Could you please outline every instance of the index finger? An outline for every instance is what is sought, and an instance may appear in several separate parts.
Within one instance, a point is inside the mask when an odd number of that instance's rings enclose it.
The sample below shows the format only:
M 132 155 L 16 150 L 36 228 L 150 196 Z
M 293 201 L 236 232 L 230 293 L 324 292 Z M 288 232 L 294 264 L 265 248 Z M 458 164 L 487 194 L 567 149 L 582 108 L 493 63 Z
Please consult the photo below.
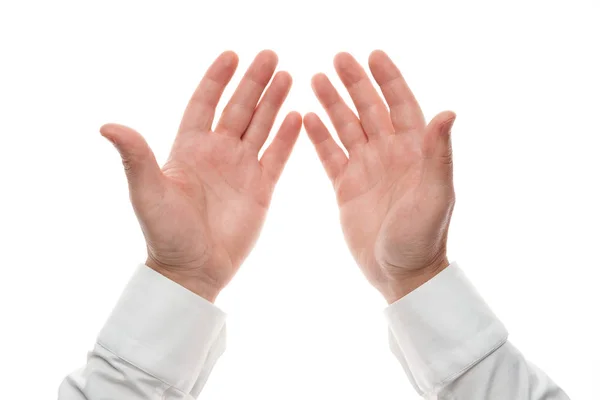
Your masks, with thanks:
M 413 129 L 420 129 L 425 127 L 425 120 L 421 109 L 417 101 L 408 85 L 397 66 L 395 65 L 386 53 L 380 50 L 373 51 L 369 58 L 369 65 L 374 78 L 380 87 L 383 94 L 389 106 L 391 119 L 396 132 L 401 132 Z
M 198 130 L 203 131 L 208 131 L 211 129 L 217 105 L 225 88 L 231 79 L 238 65 L 238 57 L 233 51 L 226 51 L 217 57 L 208 69 L 192 96 L 187 106 L 181 121 L 179 129 L 179 133 Z

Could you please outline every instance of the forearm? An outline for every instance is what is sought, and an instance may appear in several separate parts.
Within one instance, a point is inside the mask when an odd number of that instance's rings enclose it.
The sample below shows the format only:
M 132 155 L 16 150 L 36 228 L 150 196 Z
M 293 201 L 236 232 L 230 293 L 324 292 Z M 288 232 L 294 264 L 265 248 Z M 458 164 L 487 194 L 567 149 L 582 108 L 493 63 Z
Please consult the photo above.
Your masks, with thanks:
M 483 300 L 456 264 L 452 264 L 426 283 L 388 307 L 386 313 L 390 328 L 390 348 L 402 364 L 414 388 L 422 395 L 437 395 L 439 399 L 495 399 L 528 400 L 569 399 L 566 395 L 541 371 L 527 361 L 513 345 L 507 342 L 508 331 Z
M 59 389 L 59 400 L 140 399 L 189 399 L 197 397 L 217 360 L 225 349 L 225 314 L 206 300 L 144 265 L 140 265 L 132 278 L 98 337 L 95 347 L 89 354 L 86 366 L 66 377 Z

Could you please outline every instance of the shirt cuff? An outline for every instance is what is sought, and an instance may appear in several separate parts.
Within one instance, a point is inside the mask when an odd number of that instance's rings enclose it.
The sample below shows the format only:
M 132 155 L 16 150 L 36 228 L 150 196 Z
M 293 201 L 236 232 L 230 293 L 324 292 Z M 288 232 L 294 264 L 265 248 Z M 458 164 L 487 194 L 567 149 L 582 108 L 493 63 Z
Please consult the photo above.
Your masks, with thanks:
M 226 314 L 213 304 L 141 263 L 128 284 L 98 337 L 98 343 L 119 357 L 167 384 L 188 394 L 201 376 L 202 370 L 213 366 L 205 365 L 207 361 L 214 363 L 224 350 L 225 328 Z
M 420 395 L 435 393 L 501 346 L 507 339 L 508 333 L 505 327 L 488 306 L 454 261 L 444 270 L 415 290 L 387 307 L 384 312 L 389 325 L 390 348 L 403 366 L 411 383 Z

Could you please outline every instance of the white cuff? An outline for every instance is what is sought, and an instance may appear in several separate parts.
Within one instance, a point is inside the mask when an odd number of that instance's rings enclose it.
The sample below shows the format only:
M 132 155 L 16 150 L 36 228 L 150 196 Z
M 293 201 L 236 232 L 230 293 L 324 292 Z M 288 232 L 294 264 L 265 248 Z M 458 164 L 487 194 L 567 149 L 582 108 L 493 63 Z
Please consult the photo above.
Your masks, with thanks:
M 167 384 L 186 393 L 190 392 L 205 369 L 210 369 L 216 360 L 222 353 L 224 349 L 226 314 L 210 302 L 188 290 L 145 265 L 140 264 L 127 286 L 98 337 L 98 343 L 119 357 Z
M 403 366 L 412 384 L 420 395 L 435 393 L 462 374 L 475 364 L 497 349 L 507 340 L 508 332 L 484 301 L 456 263 L 452 263 L 433 278 L 412 292 L 387 307 L 384 312 L 390 328 L 390 348 Z

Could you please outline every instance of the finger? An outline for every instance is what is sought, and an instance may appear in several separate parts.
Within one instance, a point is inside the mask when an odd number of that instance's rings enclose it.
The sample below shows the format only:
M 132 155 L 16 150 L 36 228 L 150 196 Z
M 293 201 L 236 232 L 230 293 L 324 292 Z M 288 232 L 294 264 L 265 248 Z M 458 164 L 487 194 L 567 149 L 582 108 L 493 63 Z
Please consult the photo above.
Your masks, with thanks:
M 273 51 L 265 50 L 258 54 L 248 69 L 224 110 L 215 130 L 215 132 L 224 134 L 239 138 L 246 130 L 255 110 L 257 104 L 264 90 L 271 78 L 275 70 L 278 60 L 277 56 Z
M 417 101 L 397 66 L 395 65 L 386 53 L 380 50 L 373 51 L 369 58 L 369 65 L 374 78 L 380 87 L 389 107 L 391 119 L 396 132 L 403 132 L 413 130 L 421 130 L 425 125 L 425 120 L 421 109 Z
M 324 108 L 332 122 L 345 148 L 349 151 L 355 146 L 367 142 L 367 138 L 359 120 L 352 110 L 346 104 L 332 84 L 326 75 L 321 73 L 314 76 L 312 80 L 312 87 L 318 99 Z
M 290 112 L 286 117 L 272 142 L 265 151 L 260 161 L 264 171 L 271 181 L 273 185 L 277 182 L 290 155 L 299 134 L 302 124 L 302 118 L 300 114 L 296 112 Z
M 451 130 L 457 115 L 451 111 L 445 111 L 435 116 L 425 129 L 423 151 L 425 158 L 429 160 L 432 166 L 431 170 L 440 181 L 445 181 L 451 183 L 452 177 L 452 163 Z
M 275 76 L 256 109 L 249 126 L 241 139 L 247 142 L 258 152 L 264 144 L 272 128 L 277 115 L 290 90 L 292 83 L 292 79 L 289 73 L 285 72 L 278 72 Z
M 330 133 L 319 117 L 313 113 L 309 113 L 304 116 L 304 124 L 307 133 L 316 150 L 318 156 L 330 180 L 334 181 L 345 166 L 348 160 L 347 156 L 335 141 Z
M 179 132 L 199 131 L 210 131 L 212 126 L 216 108 L 225 88 L 230 81 L 238 65 L 238 57 L 233 51 L 226 51 L 217 58 L 208 69 L 192 96 L 186 108 L 179 128 Z
M 366 73 L 357 61 L 348 53 L 338 53 L 334 60 L 334 65 L 339 76 L 349 93 L 357 109 L 364 130 L 368 137 L 375 137 L 379 135 L 390 134 L 394 133 L 388 109 Z
M 134 198 L 141 194 L 159 186 L 162 178 L 162 171 L 158 165 L 154 155 L 144 138 L 136 131 L 128 127 L 116 124 L 106 124 L 99 129 L 103 136 L 113 143 L 120 154 L 123 164 L 128 182 L 131 196 Z

